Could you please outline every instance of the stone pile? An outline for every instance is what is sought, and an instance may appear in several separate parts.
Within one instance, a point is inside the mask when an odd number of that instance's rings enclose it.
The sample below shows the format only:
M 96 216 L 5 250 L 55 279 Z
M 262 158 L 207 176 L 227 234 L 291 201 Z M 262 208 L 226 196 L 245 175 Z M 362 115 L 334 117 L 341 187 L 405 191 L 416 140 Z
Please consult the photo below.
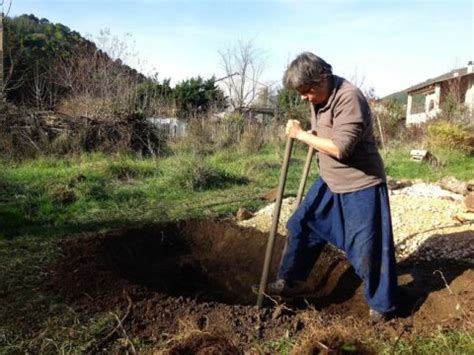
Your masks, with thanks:
M 418 260 L 450 259 L 474 264 L 474 219 L 461 221 L 457 216 L 465 211 L 463 196 L 443 189 L 439 186 L 434 184 L 417 183 L 412 185 L 391 191 L 390 199 L 394 237 L 396 248 L 396 256 L 399 261 L 409 257 Z M 242 226 L 249 227 L 268 232 L 271 226 L 274 202 L 260 210 L 250 219 L 238 222 Z M 295 199 L 291 197 L 283 200 L 278 232 L 286 236 L 286 230 L 285 226 L 294 209 Z

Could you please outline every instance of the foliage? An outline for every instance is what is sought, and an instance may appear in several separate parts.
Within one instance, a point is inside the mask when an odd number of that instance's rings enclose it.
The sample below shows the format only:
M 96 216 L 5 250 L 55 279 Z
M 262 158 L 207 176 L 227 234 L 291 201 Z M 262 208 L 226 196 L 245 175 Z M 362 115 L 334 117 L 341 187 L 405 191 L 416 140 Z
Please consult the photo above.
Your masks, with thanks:
M 247 184 L 247 179 L 233 175 L 210 164 L 204 157 L 194 153 L 189 154 L 179 154 L 176 156 L 169 176 L 171 184 L 179 188 L 190 191 L 198 191 L 210 189 L 221 188 L 235 184 Z
M 295 119 L 302 120 L 302 117 L 307 117 L 309 111 L 308 104 L 302 101 L 300 96 L 297 91 L 286 89 L 288 88 L 281 88 L 278 92 L 277 98 L 278 100 L 278 107 L 281 113 L 280 117 L 280 121 L 285 121 L 289 119 Z
M 209 121 L 209 129 L 213 131 L 212 138 L 216 149 L 228 148 L 237 144 L 241 141 L 242 135 L 244 131 L 245 123 L 246 119 L 243 114 L 235 111 L 234 112 L 226 113 L 221 121 L 213 123 Z
M 60 107 L 65 110 L 75 105 L 76 109 L 64 113 L 76 114 L 92 117 L 110 117 L 116 114 L 157 111 L 170 102 L 171 90 L 168 79 L 160 83 L 156 77 L 147 78 L 122 62 L 130 54 L 130 48 L 126 41 L 113 36 L 108 30 L 102 30 L 96 40 L 98 44 L 84 38 L 78 33 L 60 24 L 54 24 L 45 19 L 39 19 L 32 15 L 23 15 L 13 18 L 5 17 L 5 71 L 7 99 L 15 104 L 32 108 L 37 110 L 54 109 L 63 101 L 68 101 Z M 100 106 L 94 110 L 88 109 L 84 110 L 80 101 L 96 99 Z
M 438 120 L 428 125 L 427 143 L 429 148 L 440 148 L 462 152 L 468 154 L 474 152 L 474 139 L 472 131 L 469 131 L 465 126 L 444 120 Z
M 381 130 L 385 140 L 404 139 L 405 131 L 405 111 L 403 106 L 392 100 L 387 101 L 382 101 L 376 104 L 372 108 L 372 113 L 374 117 L 374 132 L 376 139 L 380 142 L 382 139 L 380 131 Z M 377 126 L 380 124 L 381 127 Z
M 64 94 L 65 89 L 56 84 L 48 69 L 50 64 L 56 57 L 66 55 L 75 47 L 84 43 L 84 39 L 76 32 L 63 25 L 50 23 L 47 19 L 39 19 L 32 15 L 22 15 L 14 18 L 5 17 L 4 22 L 4 31 L 5 61 L 4 74 L 6 81 L 7 99 L 18 104 L 27 104 L 35 106 L 39 105 L 49 107 L 55 104 L 60 96 Z M 49 95 L 44 93 L 47 88 Z
M 389 95 L 381 99 L 382 102 L 388 101 L 392 101 L 400 105 L 406 105 L 407 101 L 408 95 L 406 91 L 399 91 L 401 92 L 396 92 Z
M 180 116 L 188 116 L 191 114 L 203 113 L 212 107 L 216 107 L 220 109 L 224 108 L 226 99 L 224 93 L 215 84 L 215 77 L 205 80 L 199 76 L 198 77 L 185 80 L 178 84 L 174 89 L 174 96 L 178 110 Z
M 472 119 L 472 115 L 468 108 L 460 99 L 459 94 L 453 91 L 449 90 L 447 94 L 440 106 L 441 110 L 440 115 L 439 113 L 438 118 L 449 121 L 459 123 L 468 123 Z
M 149 78 L 136 86 L 136 91 L 131 105 L 136 113 L 145 113 L 149 114 L 162 113 L 163 109 L 171 106 L 173 94 L 173 90 L 170 85 L 170 79 L 164 79 L 161 83 L 156 76 L 155 78 Z
M 111 152 L 133 153 L 139 156 L 144 155 L 163 155 L 166 151 L 166 145 L 168 138 L 168 133 L 162 131 L 142 115 L 127 115 L 110 119 L 82 117 L 71 117 L 62 115 L 37 113 L 29 115 L 24 114 L 10 115 L 0 126 L 0 154 L 4 157 L 11 157 L 17 159 L 25 159 L 42 156 L 51 155 L 55 156 L 88 152 Z M 103 109 L 100 98 L 84 98 L 84 102 L 77 99 L 69 105 L 69 110 L 81 110 L 75 107 L 80 103 L 86 110 Z
M 248 124 L 245 129 L 243 133 L 241 145 L 242 149 L 247 153 L 257 153 L 261 149 L 264 144 L 265 140 L 264 133 L 264 127 L 259 124 Z

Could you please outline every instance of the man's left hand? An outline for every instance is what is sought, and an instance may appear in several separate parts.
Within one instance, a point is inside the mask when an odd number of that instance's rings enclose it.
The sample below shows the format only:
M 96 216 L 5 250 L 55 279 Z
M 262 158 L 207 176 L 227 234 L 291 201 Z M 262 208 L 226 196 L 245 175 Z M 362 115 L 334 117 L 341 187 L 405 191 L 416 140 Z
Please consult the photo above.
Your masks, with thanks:
M 285 131 L 287 136 L 290 138 L 297 139 L 298 134 L 300 134 L 305 131 L 301 128 L 301 123 L 297 120 L 288 120 Z

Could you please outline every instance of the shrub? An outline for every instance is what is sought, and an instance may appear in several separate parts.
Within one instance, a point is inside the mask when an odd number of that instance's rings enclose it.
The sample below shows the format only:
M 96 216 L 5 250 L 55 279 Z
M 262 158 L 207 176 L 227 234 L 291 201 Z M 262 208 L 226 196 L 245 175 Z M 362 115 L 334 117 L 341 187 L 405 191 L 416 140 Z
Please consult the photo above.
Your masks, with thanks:
M 123 159 L 123 160 L 111 163 L 107 168 L 108 174 L 117 179 L 122 180 L 128 180 L 138 178 L 147 178 L 152 176 L 158 173 L 158 170 L 156 166 L 142 164 L 141 165 L 139 161 L 135 161 L 131 159 Z
M 241 113 L 235 112 L 225 114 L 223 120 L 219 123 L 214 125 L 213 130 L 213 140 L 217 148 L 227 148 L 232 146 L 236 144 L 241 141 L 245 123 L 245 117 Z
M 387 143 L 394 140 L 406 141 L 408 137 L 407 137 L 405 125 L 405 112 L 402 105 L 394 101 L 386 101 L 378 104 L 372 108 L 372 112 L 374 119 L 374 133 L 375 137 L 378 142 L 382 141 L 380 130 L 382 131 L 383 137 Z
M 85 116 L 85 117 L 102 119 L 109 118 L 114 116 L 114 112 L 112 99 L 83 95 L 79 96 L 71 97 L 62 100 L 58 106 L 57 110 L 62 113 L 72 117 Z
M 427 144 L 429 148 L 440 148 L 457 151 L 470 154 L 474 151 L 473 136 L 469 129 L 462 125 L 442 120 L 429 123 L 427 130 Z
M 140 155 L 159 155 L 166 151 L 167 136 L 162 133 L 157 127 L 140 115 L 134 115 L 120 116 L 108 119 L 93 119 L 81 116 L 73 117 L 43 112 L 33 113 L 25 112 L 20 114 L 10 115 L 4 120 L 0 118 L 0 154 L 5 156 L 22 158 L 35 157 L 47 154 L 55 154 L 60 155 L 87 152 L 132 152 Z
M 52 198 L 53 201 L 59 204 L 66 205 L 76 202 L 78 199 L 78 197 L 74 189 L 69 186 L 65 185 L 59 185 L 54 187 L 50 194 Z
M 241 146 L 245 153 L 256 153 L 260 150 L 264 143 L 265 139 L 264 134 L 264 130 L 262 126 L 258 124 L 248 124 L 245 128 L 242 137 Z
M 461 98 L 456 90 L 450 90 L 442 102 L 440 107 L 441 111 L 438 116 L 438 118 L 444 120 L 448 120 L 452 122 L 463 124 L 464 123 L 473 123 L 473 116 L 468 107 L 462 102 Z
M 192 153 L 190 154 L 178 154 L 174 162 L 174 166 L 169 177 L 172 183 L 179 187 L 192 191 L 204 190 L 213 188 L 222 187 L 228 184 L 244 184 L 248 183 L 248 179 L 241 177 L 232 175 L 211 165 L 204 157 L 197 154 Z

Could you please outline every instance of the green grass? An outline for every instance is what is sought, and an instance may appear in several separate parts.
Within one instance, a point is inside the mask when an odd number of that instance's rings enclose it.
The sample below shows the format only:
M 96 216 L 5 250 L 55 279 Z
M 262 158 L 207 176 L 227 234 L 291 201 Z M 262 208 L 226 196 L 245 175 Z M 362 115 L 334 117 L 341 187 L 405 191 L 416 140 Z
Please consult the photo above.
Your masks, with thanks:
M 196 156 L 189 153 L 157 159 L 146 158 L 140 159 L 125 155 L 87 154 L 66 158 L 48 157 L 26 161 L 2 161 L 0 179 L 0 353 L 18 353 L 27 351 L 81 353 L 113 328 L 114 320 L 110 314 L 99 314 L 88 320 L 81 320 L 60 297 L 47 296 L 39 290 L 51 271 L 46 268 L 59 256 L 57 241 L 72 233 L 90 231 L 102 231 L 112 228 L 209 215 L 231 215 L 241 206 L 251 209 L 261 208 L 265 203 L 256 196 L 278 185 L 281 163 L 281 148 L 276 152 L 273 146 L 266 146 L 257 154 L 251 155 L 237 149 L 229 149 L 205 156 Z M 446 152 L 437 153 L 444 165 L 436 170 L 426 163 L 416 163 L 409 160 L 409 151 L 400 149 L 389 153 L 386 159 L 388 173 L 395 178 L 421 179 L 431 181 L 445 175 L 452 175 L 462 180 L 473 179 L 474 158 Z M 397 343 L 397 352 L 419 353 L 439 349 L 444 343 L 456 349 L 468 349 L 466 335 L 460 332 L 410 342 L 402 341 Z M 287 182 L 286 195 L 296 194 L 306 155 L 306 148 L 297 145 L 292 159 Z M 286 338 L 265 344 L 277 353 L 289 353 L 295 340 Z M 313 166 L 309 181 L 317 177 L 317 169 Z
M 410 159 L 410 149 L 406 148 L 390 149 L 385 159 L 386 173 L 395 179 L 420 179 L 424 181 L 435 181 L 444 176 L 453 176 L 460 180 L 466 181 L 474 178 L 474 156 L 466 156 L 458 152 L 445 150 L 432 152 L 439 162 L 439 167 L 426 162 L 417 162 Z
M 11 236 L 31 233 L 38 235 L 49 233 L 54 227 L 54 233 L 61 234 L 140 222 L 146 223 L 199 215 L 204 210 L 220 214 L 231 214 L 241 205 L 257 209 L 263 202 L 255 198 L 257 194 L 277 185 L 281 163 L 276 154 L 268 148 L 258 155 L 252 156 L 239 152 L 225 151 L 206 157 L 187 155 L 158 159 L 139 159 L 118 155 L 107 156 L 96 154 L 67 158 L 45 158 L 23 162 L 3 162 L 3 169 L 0 173 L 0 234 Z M 286 192 L 293 195 L 296 191 L 304 160 L 304 151 L 297 149 L 290 169 Z M 316 177 L 316 168 L 311 177 Z
M 443 355 L 448 354 L 452 355 L 459 354 L 474 354 L 474 333 L 469 334 L 469 333 L 457 331 L 447 332 L 439 332 L 432 336 L 415 336 L 410 339 L 403 339 L 396 343 L 385 343 L 381 348 L 380 354 L 414 354 L 424 354 Z

